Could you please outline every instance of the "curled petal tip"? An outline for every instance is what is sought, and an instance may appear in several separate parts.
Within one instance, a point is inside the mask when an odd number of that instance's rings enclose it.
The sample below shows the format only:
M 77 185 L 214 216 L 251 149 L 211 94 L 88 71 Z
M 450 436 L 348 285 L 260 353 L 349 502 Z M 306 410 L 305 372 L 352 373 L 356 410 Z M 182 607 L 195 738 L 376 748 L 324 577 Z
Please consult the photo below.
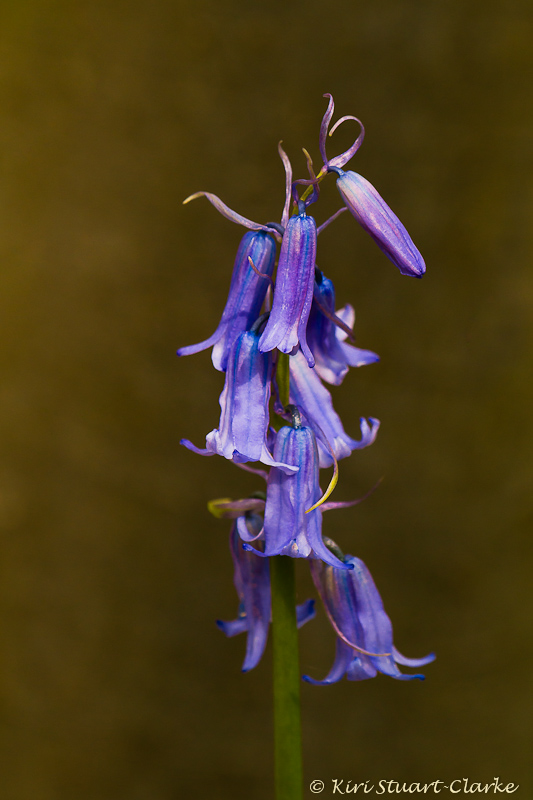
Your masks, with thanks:
M 205 197 L 224 217 L 233 222 L 251 230 L 265 230 L 271 232 L 264 226 L 252 221 L 229 208 L 220 198 L 212 193 L 204 191 L 200 191 L 188 197 L 183 203 L 187 203 L 194 199 L 201 197 Z
M 197 192 L 192 194 L 182 201 L 183 205 L 187 204 L 191 201 L 200 197 L 204 195 L 204 192 Z
M 224 498 L 219 498 L 212 500 L 208 501 L 207 506 L 208 511 L 216 518 L 221 519 L 225 517 L 224 511 L 224 507 L 226 504 L 231 502 L 231 498 L 226 497 Z

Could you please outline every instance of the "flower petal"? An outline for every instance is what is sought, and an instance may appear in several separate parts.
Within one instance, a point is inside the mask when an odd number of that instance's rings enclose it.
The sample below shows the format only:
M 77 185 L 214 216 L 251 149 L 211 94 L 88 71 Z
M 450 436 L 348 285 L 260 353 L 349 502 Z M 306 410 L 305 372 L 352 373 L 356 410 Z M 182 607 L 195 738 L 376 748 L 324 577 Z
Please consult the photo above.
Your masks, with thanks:
M 362 437 L 360 441 L 353 439 L 346 434 L 339 416 L 334 410 L 331 395 L 322 383 L 315 370 L 309 368 L 301 352 L 290 358 L 290 392 L 291 402 L 301 409 L 309 425 L 314 429 L 317 436 L 325 435 L 338 461 L 349 456 L 354 449 L 360 449 L 370 445 L 375 439 L 379 426 L 379 420 L 371 418 L 371 425 L 362 417 L 360 422 Z M 318 443 L 320 462 L 320 467 L 329 467 L 333 462 L 331 455 L 318 438 Z
M 314 358 L 307 344 L 306 331 L 312 301 L 316 252 L 316 227 L 314 219 L 303 212 L 289 219 L 282 242 L 272 309 L 259 345 L 262 352 L 267 352 L 276 348 L 285 353 L 292 353 L 300 345 L 310 365 L 314 365 Z
M 296 609 L 297 627 L 300 628 L 307 622 L 314 618 L 316 614 L 315 607 L 315 603 L 314 599 L 309 599 L 303 603 L 298 605 Z
M 343 642 L 337 638 L 336 649 L 336 656 L 332 668 L 326 677 L 322 680 L 316 680 L 307 675 L 303 675 L 303 680 L 314 685 L 327 685 L 338 682 L 344 675 L 348 669 L 353 657 L 353 651 Z
M 431 653 L 424 657 L 416 659 L 408 658 L 404 656 L 393 646 L 393 655 L 395 662 L 404 666 L 413 667 L 414 668 L 428 664 L 434 661 L 436 657 L 435 653 Z

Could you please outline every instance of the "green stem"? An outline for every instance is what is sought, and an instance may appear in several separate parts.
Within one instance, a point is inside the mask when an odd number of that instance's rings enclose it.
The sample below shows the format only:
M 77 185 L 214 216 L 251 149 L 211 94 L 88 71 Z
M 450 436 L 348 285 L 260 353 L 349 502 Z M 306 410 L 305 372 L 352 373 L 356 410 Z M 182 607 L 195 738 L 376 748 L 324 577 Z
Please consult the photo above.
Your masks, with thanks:
M 281 404 L 285 407 L 290 404 L 290 389 L 289 366 L 289 355 L 278 351 L 278 359 L 276 371 L 276 377 Z
M 276 800 L 302 800 L 302 764 L 301 741 L 300 700 L 300 676 L 295 601 L 294 559 L 286 556 L 277 556 L 270 559 L 272 600 L 273 677 L 274 695 L 274 744 Z

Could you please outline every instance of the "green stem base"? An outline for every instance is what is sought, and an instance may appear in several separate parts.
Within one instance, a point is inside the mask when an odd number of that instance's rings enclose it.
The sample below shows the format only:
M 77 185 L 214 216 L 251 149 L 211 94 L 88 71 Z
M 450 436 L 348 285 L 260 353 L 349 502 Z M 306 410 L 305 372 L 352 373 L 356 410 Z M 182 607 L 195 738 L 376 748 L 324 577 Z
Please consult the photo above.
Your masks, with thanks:
M 300 678 L 296 613 L 294 569 L 294 560 L 286 556 L 277 556 L 270 559 L 272 600 L 273 677 L 274 695 L 274 743 L 276 800 L 302 800 L 302 767 L 300 701 Z

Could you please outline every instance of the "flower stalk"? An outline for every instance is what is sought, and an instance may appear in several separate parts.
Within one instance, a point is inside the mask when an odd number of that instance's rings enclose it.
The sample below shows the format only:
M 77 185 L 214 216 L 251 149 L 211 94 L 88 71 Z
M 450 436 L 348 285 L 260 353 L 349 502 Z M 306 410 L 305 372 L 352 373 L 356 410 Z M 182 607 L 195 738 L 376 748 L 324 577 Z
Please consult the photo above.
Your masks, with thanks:
M 270 559 L 271 571 L 273 663 L 274 733 L 274 748 L 276 800 L 302 800 L 302 761 L 299 660 L 295 602 L 294 560 L 287 556 L 277 556 Z
M 295 606 L 295 589 L 294 560 L 286 556 L 275 556 L 271 560 L 272 625 L 273 659 L 274 737 L 275 782 L 276 800 L 299 800 L 302 796 L 302 760 L 299 658 Z M 290 399 L 289 354 L 278 352 L 276 377 L 281 404 L 286 408 Z

